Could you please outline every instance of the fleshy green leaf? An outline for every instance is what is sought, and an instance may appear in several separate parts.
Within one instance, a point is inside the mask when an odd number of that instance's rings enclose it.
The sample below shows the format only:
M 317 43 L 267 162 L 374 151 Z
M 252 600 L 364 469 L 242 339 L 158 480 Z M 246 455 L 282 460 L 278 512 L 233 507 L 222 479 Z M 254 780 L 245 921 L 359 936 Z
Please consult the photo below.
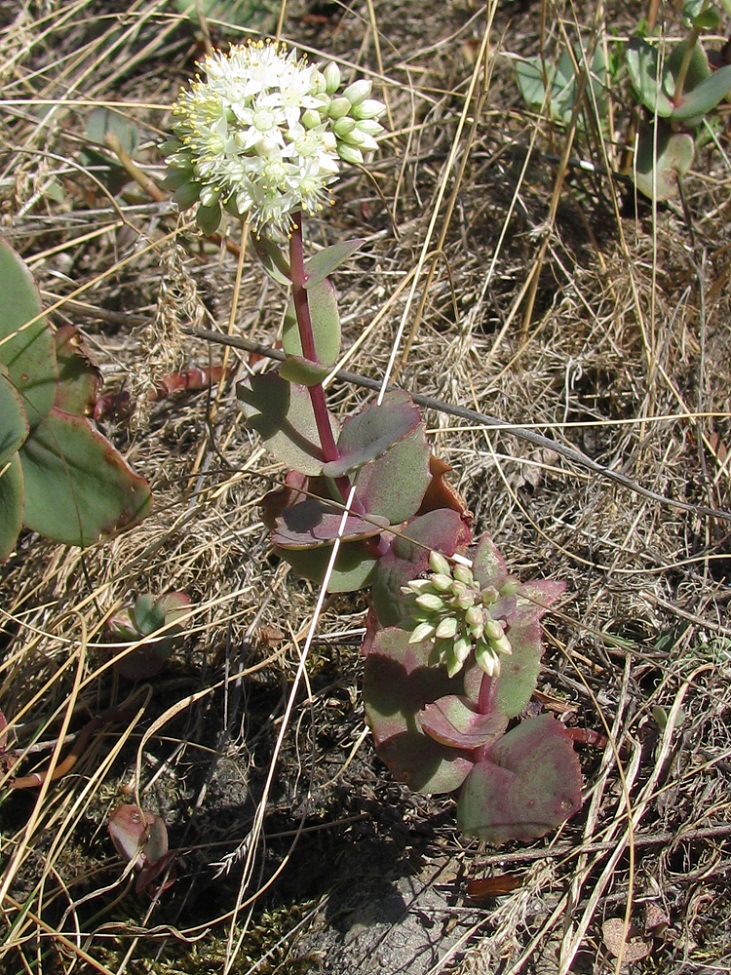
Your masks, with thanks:
M 260 238 L 252 235 L 250 239 L 254 249 L 265 270 L 277 283 L 287 286 L 291 286 L 290 269 L 290 264 L 281 247 L 269 239 L 264 237 Z
M 641 103 L 654 115 L 665 117 L 671 116 L 674 106 L 665 91 L 664 79 L 660 77 L 659 57 L 657 48 L 647 42 L 644 38 L 635 37 L 630 40 L 627 51 L 627 65 L 631 81 Z
M 315 348 L 316 363 L 325 367 L 330 367 L 336 363 L 340 349 L 341 333 L 339 316 L 334 289 L 327 279 L 312 283 L 308 290 L 307 296 Z M 303 352 L 296 317 L 291 302 L 283 325 L 282 345 L 285 352 L 289 355 L 303 357 Z
M 691 90 L 684 94 L 672 113 L 672 118 L 682 121 L 704 116 L 718 105 L 731 91 L 731 65 L 726 65 L 707 77 Z
M 54 337 L 59 375 L 54 407 L 65 412 L 80 415 L 88 415 L 96 402 L 101 384 L 101 372 L 91 358 L 89 351 L 78 332 L 73 326 L 67 325 L 57 330 Z
M 237 396 L 240 401 L 249 426 L 257 431 L 268 448 L 280 462 L 293 469 L 309 476 L 320 475 L 323 466 L 320 440 L 309 393 L 305 387 L 287 382 L 275 373 L 270 372 L 263 375 L 257 375 L 237 384 Z M 330 420 L 334 438 L 339 434 L 335 419 L 331 416 Z
M 0 470 L 9 459 L 15 454 L 27 437 L 30 429 L 21 398 L 10 379 L 6 367 L 0 363 Z
M 118 452 L 84 417 L 75 416 L 53 409 L 31 434 L 21 451 L 25 489 L 25 525 L 60 543 L 84 546 L 94 543 L 103 535 L 109 535 L 141 521 L 149 511 L 151 500 L 148 484 L 132 471 Z
M 562 725 L 550 716 L 544 715 L 524 722 L 497 741 L 489 750 L 487 758 L 475 765 L 465 781 L 458 803 L 458 827 L 464 834 L 495 844 L 501 844 L 512 840 L 527 841 L 543 836 L 578 811 L 581 806 L 581 772 L 571 739 Z
M 185 14 L 196 24 L 200 24 L 200 13 L 207 22 L 213 24 L 220 29 L 228 27 L 245 28 L 250 31 L 259 29 L 264 33 L 271 33 L 276 24 L 276 15 L 280 5 L 272 0 L 175 0 L 175 6 L 180 13 Z
M 659 120 L 656 143 L 651 128 L 643 128 L 639 136 L 635 170 L 635 181 L 638 190 L 651 199 L 662 201 L 673 198 L 678 193 L 677 180 L 689 170 L 693 162 L 695 147 L 693 137 L 688 133 L 676 133 L 670 129 L 668 123 Z
M 279 376 L 288 382 L 298 384 L 309 387 L 322 383 L 330 371 L 329 367 L 320 365 L 300 356 L 288 355 L 287 359 L 282 363 L 279 369 Z
M 567 124 L 571 119 L 579 89 L 579 74 L 585 61 L 585 54 L 580 45 L 576 45 L 572 53 L 565 50 L 556 65 L 549 65 L 538 57 L 518 61 L 516 68 L 517 81 L 522 95 L 528 105 L 539 109 L 546 105 L 552 117 Z M 599 115 L 605 116 L 607 108 L 607 93 L 608 71 L 602 46 L 596 46 L 586 87 L 590 89 Z
M 323 473 L 329 477 L 338 477 L 356 470 L 385 453 L 390 447 L 415 429 L 421 422 L 419 411 L 406 391 L 395 391 L 387 394 L 380 405 L 374 403 L 367 406 L 359 413 L 345 421 L 338 443 L 339 458 L 323 466 Z
M 421 422 L 415 429 L 373 462 L 363 466 L 356 477 L 357 497 L 368 512 L 385 516 L 391 525 L 398 525 L 414 515 L 418 509 L 431 480 L 429 468 L 430 449 Z
M 506 729 L 508 720 L 505 715 L 495 711 L 485 714 L 478 712 L 470 699 L 459 695 L 448 695 L 426 705 L 417 716 L 420 727 L 430 736 L 438 742 L 454 748 L 475 749 L 497 739 Z
M 112 109 L 105 107 L 96 107 L 90 113 L 87 121 L 86 134 L 89 140 L 101 146 L 106 146 L 106 136 L 110 134 L 116 137 L 124 150 L 129 156 L 134 156 L 139 143 L 139 134 L 137 126 L 134 122 Z
M 364 239 L 355 239 L 328 246 L 305 262 L 305 271 L 307 275 L 306 288 L 310 289 L 316 284 L 320 283 L 339 267 L 365 243 Z
M 309 497 L 304 500 L 284 509 L 276 524 L 272 537 L 273 544 L 288 549 L 307 549 L 331 544 L 338 535 L 342 520 L 342 512 L 321 498 Z M 350 541 L 372 537 L 380 533 L 390 525 L 387 519 L 374 515 L 363 517 L 351 514 L 347 518 L 342 537 L 345 541 Z
M 461 680 L 448 678 L 445 668 L 429 666 L 430 649 L 427 643 L 409 644 L 409 632 L 396 627 L 379 631 L 365 662 L 363 693 L 368 724 L 372 729 L 378 755 L 388 766 L 394 778 L 404 782 L 414 791 L 429 793 L 447 793 L 459 788 L 473 765 L 472 752 L 442 745 L 424 733 L 416 716 L 428 704 L 447 695 L 461 693 Z
M 0 238 L 0 360 L 7 368 L 10 379 L 21 397 L 31 430 L 48 413 L 53 405 L 58 374 L 57 370 L 53 337 L 45 319 L 40 316 L 42 311 L 39 293 L 32 277 L 21 258 L 4 239 Z
M 130 615 L 133 624 L 141 635 L 150 635 L 163 627 L 166 621 L 164 608 L 152 594 L 143 594 L 136 599 Z
M 483 536 L 476 547 L 473 557 L 473 576 L 483 590 L 491 585 L 499 591 L 508 579 L 508 573 L 505 561 L 492 540 L 487 536 Z
M 24 507 L 24 488 L 22 468 L 17 452 L 0 467 L 0 560 L 7 558 L 12 552 L 14 548 L 23 523 Z
M 333 593 L 353 592 L 364 588 L 370 584 L 378 559 L 368 552 L 361 542 L 343 543 L 339 548 L 333 571 L 328 584 L 328 592 Z M 332 546 L 297 550 L 274 549 L 277 553 L 289 563 L 298 575 L 317 583 L 322 583 L 332 552 Z

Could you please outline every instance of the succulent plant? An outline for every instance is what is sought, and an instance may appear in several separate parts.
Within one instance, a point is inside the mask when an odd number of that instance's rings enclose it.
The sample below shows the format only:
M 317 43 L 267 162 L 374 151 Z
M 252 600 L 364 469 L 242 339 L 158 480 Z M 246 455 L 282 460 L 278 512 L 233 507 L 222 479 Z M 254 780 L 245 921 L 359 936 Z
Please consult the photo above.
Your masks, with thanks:
M 414 593 L 425 589 L 403 579 L 423 577 L 424 549 L 400 541 L 397 550 L 379 564 L 374 585 L 374 613 L 371 617 L 364 676 L 364 696 L 367 719 L 373 731 L 377 752 L 395 777 L 417 792 L 444 793 L 459 791 L 457 815 L 461 832 L 497 844 L 540 837 L 581 808 L 581 771 L 569 732 L 549 714 L 526 719 L 508 731 L 508 723 L 524 711 L 536 686 L 542 652 L 540 619 L 549 605 L 564 591 L 564 584 L 547 580 L 521 584 L 509 577 L 504 562 L 493 542 L 485 536 L 474 550 L 470 589 L 489 597 L 465 607 L 452 637 L 439 637 L 439 624 L 432 619 L 425 630 L 418 609 L 414 618 Z M 487 663 L 478 656 L 490 623 L 475 635 L 467 621 L 472 606 L 487 608 L 500 622 L 495 647 L 488 638 Z M 436 570 L 420 581 L 451 594 L 454 580 L 442 556 L 430 560 Z M 455 663 L 454 647 L 464 638 L 470 648 Z M 401 580 L 400 597 L 393 598 L 393 579 Z M 398 625 L 384 625 L 378 607 L 388 622 L 402 616 Z M 498 653 L 502 664 L 496 669 L 492 654 Z M 452 640 L 452 650 L 445 654 L 444 644 Z
M 166 660 L 181 643 L 184 633 L 184 626 L 176 622 L 188 613 L 190 608 L 190 598 L 183 592 L 173 592 L 158 598 L 150 594 L 144 594 L 137 597 L 133 606 L 110 619 L 107 625 L 110 636 L 118 643 L 135 645 L 131 652 L 116 662 L 115 669 L 122 676 L 131 680 L 142 680 L 153 676 L 161 670 Z
M 287 471 L 284 484 L 263 498 L 263 514 L 274 548 L 301 576 L 326 585 L 330 592 L 348 592 L 371 586 L 372 603 L 364 645 L 366 710 L 379 753 L 395 775 L 419 792 L 461 792 L 457 814 L 463 832 L 496 842 L 540 836 L 581 807 L 581 774 L 568 732 L 550 716 L 531 719 L 508 731 L 508 722 L 522 713 L 535 688 L 542 653 L 540 617 L 564 587 L 551 581 L 522 585 L 508 577 L 502 557 L 487 538 L 476 547 L 472 563 L 464 560 L 471 538 L 471 514 L 444 477 L 449 468 L 432 456 L 419 410 L 406 390 L 388 391 L 340 424 L 327 408 L 324 381 L 338 361 L 342 336 L 335 292 L 329 277 L 363 242 L 349 241 L 327 247 L 305 260 L 302 214 L 318 209 L 336 176 L 335 156 L 356 164 L 375 146 L 384 106 L 370 98 L 371 83 L 356 80 L 339 95 L 340 73 L 334 64 L 319 72 L 276 46 L 254 44 L 205 60 L 208 82 L 195 81 L 175 107 L 174 138 L 164 145 L 170 171 L 167 184 L 182 207 L 198 206 L 197 221 L 206 233 L 218 226 L 224 209 L 253 223 L 255 249 L 273 280 L 292 289 L 282 335 L 283 361 L 278 371 L 253 375 L 237 385 L 237 395 L 248 424 Z
M 134 473 L 111 443 L 88 420 L 97 396 L 100 378 L 77 331 L 69 325 L 54 331 L 43 316 L 38 290 L 22 260 L 6 241 L 0 239 L 0 500 L 0 560 L 11 554 L 23 526 L 64 544 L 86 546 L 137 523 L 149 512 L 151 501 L 148 483 Z

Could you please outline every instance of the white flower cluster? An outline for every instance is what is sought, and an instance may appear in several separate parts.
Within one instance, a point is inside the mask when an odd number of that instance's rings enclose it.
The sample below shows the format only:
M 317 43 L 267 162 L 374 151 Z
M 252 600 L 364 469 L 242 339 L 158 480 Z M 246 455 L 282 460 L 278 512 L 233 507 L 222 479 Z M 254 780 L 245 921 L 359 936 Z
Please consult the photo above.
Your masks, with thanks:
M 198 204 L 197 221 L 205 232 L 213 232 L 220 223 L 223 207 L 239 219 L 249 215 L 255 233 L 279 238 L 288 236 L 293 213 L 317 211 L 329 197 L 328 188 L 337 177 L 340 159 L 353 163 L 363 163 L 363 153 L 377 148 L 375 137 L 383 130 L 378 120 L 385 110 L 380 102 L 370 98 L 371 82 L 355 81 L 339 96 L 340 71 L 333 63 L 321 71 L 281 44 L 254 42 L 208 56 L 201 64 L 207 80 L 196 79 L 180 96 L 173 109 L 175 136 L 162 146 L 169 170 L 165 185 L 175 192 L 175 201 L 184 209 Z
M 433 550 L 430 555 L 431 572 L 428 578 L 413 580 L 401 589 L 403 593 L 414 598 L 409 614 L 416 625 L 409 642 L 414 643 L 433 638 L 435 655 L 446 667 L 450 678 L 459 672 L 473 650 L 478 666 L 489 676 L 497 676 L 500 671 L 500 656 L 512 654 L 511 644 L 506 634 L 504 621 L 493 618 L 490 610 L 506 592 L 499 593 L 493 586 L 481 591 L 469 567 L 462 565 L 451 566 L 447 559 Z M 513 583 L 509 582 L 505 588 L 514 591 Z

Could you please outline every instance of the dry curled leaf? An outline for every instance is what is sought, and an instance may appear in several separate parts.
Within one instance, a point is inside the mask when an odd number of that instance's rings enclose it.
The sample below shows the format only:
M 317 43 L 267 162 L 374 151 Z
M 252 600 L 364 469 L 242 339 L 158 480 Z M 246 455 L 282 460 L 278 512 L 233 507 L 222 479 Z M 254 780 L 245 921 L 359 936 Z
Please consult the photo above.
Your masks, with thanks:
M 627 931 L 626 941 L 624 940 L 625 930 L 625 923 L 623 918 L 609 918 L 602 924 L 602 933 L 604 944 L 612 955 L 616 958 L 620 958 L 623 966 L 642 960 L 649 955 L 652 949 L 652 944 L 636 926 L 630 925 Z

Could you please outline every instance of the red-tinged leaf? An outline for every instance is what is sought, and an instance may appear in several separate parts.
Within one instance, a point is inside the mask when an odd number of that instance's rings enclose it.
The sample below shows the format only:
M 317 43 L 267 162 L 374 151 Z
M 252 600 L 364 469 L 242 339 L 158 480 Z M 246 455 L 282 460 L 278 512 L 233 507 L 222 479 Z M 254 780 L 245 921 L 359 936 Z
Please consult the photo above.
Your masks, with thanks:
M 381 404 L 371 404 L 345 422 L 338 443 L 339 458 L 324 465 L 322 471 L 326 476 L 336 478 L 356 470 L 380 456 L 418 426 L 421 420 L 419 411 L 406 391 L 395 391 L 387 394 Z
M 560 723 L 545 715 L 524 722 L 504 736 L 489 748 L 488 757 L 474 766 L 463 786 L 458 803 L 458 825 L 462 832 L 494 844 L 501 844 L 512 840 L 527 841 L 537 838 L 555 828 L 581 808 L 581 771 L 571 740 Z
M 167 879 L 161 890 L 166 890 L 176 881 L 176 870 L 173 862 L 178 855 L 178 851 L 174 850 L 168 852 L 157 860 L 142 868 L 139 873 L 135 885 L 135 893 L 141 894 L 151 887 L 156 879 L 167 872 Z M 154 893 L 159 894 L 160 890 L 155 890 Z
M 431 701 L 461 691 L 460 679 L 449 679 L 445 668 L 430 666 L 430 647 L 427 643 L 409 644 L 409 632 L 396 628 L 389 628 L 378 633 L 366 658 L 363 691 L 367 721 L 373 732 L 377 753 L 388 766 L 395 779 L 405 782 L 413 791 L 428 793 L 447 793 L 459 788 L 473 765 L 472 752 L 442 745 L 422 731 L 415 716 Z
M 512 655 L 501 656 L 501 666 L 492 703 L 493 710 L 503 714 L 509 718 L 519 716 L 527 705 L 536 687 L 541 664 L 542 648 L 542 633 L 540 625 L 535 619 L 519 626 L 510 626 L 507 632 L 512 646 Z M 478 700 L 484 672 L 474 663 L 465 670 L 464 682 L 466 695 L 474 701 Z
M 365 243 L 365 239 L 353 239 L 326 247 L 305 262 L 305 268 L 307 279 L 305 286 L 308 290 L 321 282 L 340 266 Z
M 472 701 L 461 695 L 448 695 L 428 704 L 416 715 L 421 729 L 436 741 L 454 748 L 475 749 L 497 739 L 505 731 L 508 721 L 506 716 L 498 712 L 484 714 L 477 711 Z
M 452 471 L 451 467 L 433 455 L 431 455 L 429 465 L 431 479 L 427 490 L 422 500 L 418 513 L 421 515 L 437 509 L 449 508 L 457 512 L 469 523 L 472 519 L 472 513 L 468 511 L 466 502 L 445 476 Z
M 505 895 L 518 888 L 522 885 L 525 875 L 518 873 L 503 873 L 492 877 L 471 879 L 467 882 L 466 889 L 467 896 L 476 901 L 482 901 Z
M 256 375 L 237 385 L 237 395 L 248 426 L 257 431 L 268 448 L 280 462 L 302 474 L 313 476 L 320 475 L 323 466 L 321 445 L 314 413 L 309 393 L 305 387 L 287 382 L 274 372 Z M 330 422 L 334 437 L 338 435 L 337 421 L 330 415 Z
M 607 918 L 602 925 L 602 937 L 605 945 L 613 957 L 621 959 L 622 966 L 635 963 L 649 956 L 652 951 L 652 940 L 644 937 L 642 931 L 632 923 L 626 930 L 624 918 Z
M 309 497 L 304 500 L 284 509 L 277 521 L 272 536 L 273 543 L 280 548 L 288 549 L 308 549 L 332 544 L 333 540 L 338 537 L 346 541 L 369 538 L 379 534 L 389 527 L 388 519 L 375 515 L 361 516 L 349 514 L 342 532 L 343 512 L 327 502 L 315 497 Z
M 384 516 L 391 525 L 398 525 L 412 517 L 419 508 L 425 491 L 430 483 L 428 460 L 430 452 L 423 427 L 420 423 L 415 429 L 373 462 L 365 465 L 356 476 L 357 496 L 368 512 Z
M 101 372 L 92 358 L 89 350 L 78 331 L 70 324 L 57 329 L 54 337 L 59 376 L 54 403 L 54 407 L 64 412 L 84 416 L 92 414 L 97 401 L 102 382 Z
M 138 523 L 148 514 L 151 506 L 150 490 L 144 479 L 135 474 L 108 440 L 95 430 L 86 418 L 65 413 L 53 408 L 34 430 L 20 452 L 25 484 L 25 525 L 62 544 L 85 546 Z
M 478 543 L 473 556 L 473 574 L 482 589 L 492 586 L 499 591 L 508 579 L 508 573 L 505 561 L 493 541 L 487 536 L 483 536 Z
M 128 862 L 132 862 L 136 868 L 141 868 L 146 862 L 145 852 L 149 837 L 149 829 L 157 818 L 153 813 L 144 811 L 135 805 L 129 804 L 119 805 L 112 813 L 108 823 L 108 831 L 117 852 Z
M 392 626 L 398 624 L 407 614 L 406 600 L 400 589 L 408 582 L 429 571 L 429 559 L 432 548 L 448 557 L 458 552 L 464 552 L 470 540 L 470 528 L 455 510 L 439 509 L 417 517 L 408 523 L 394 540 L 390 550 L 379 561 L 372 588 L 372 602 L 381 626 Z

